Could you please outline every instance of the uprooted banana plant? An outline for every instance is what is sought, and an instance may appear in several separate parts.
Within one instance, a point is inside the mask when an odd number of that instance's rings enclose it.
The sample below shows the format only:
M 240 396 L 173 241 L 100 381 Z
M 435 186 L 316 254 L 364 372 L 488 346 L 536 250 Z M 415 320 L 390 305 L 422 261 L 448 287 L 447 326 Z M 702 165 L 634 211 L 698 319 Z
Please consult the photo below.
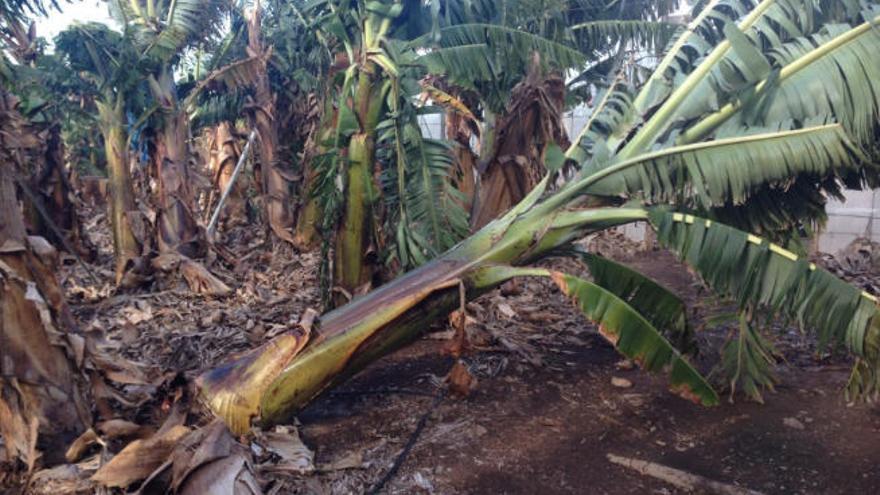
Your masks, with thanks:
M 668 370 L 673 391 L 707 406 L 719 402 L 716 392 L 682 354 L 691 343 L 682 303 L 653 281 L 593 255 L 585 255 L 592 280 L 525 266 L 554 253 L 587 234 L 634 222 L 648 222 L 658 233 L 659 243 L 680 255 L 719 294 L 735 301 L 746 318 L 758 314 L 779 315 L 817 332 L 821 343 L 847 349 L 858 358 L 848 391 L 869 396 L 880 391 L 880 326 L 876 299 L 827 273 L 798 254 L 744 230 L 754 228 L 775 239 L 822 219 L 825 196 L 839 193 L 843 186 L 875 185 L 878 174 L 869 145 L 876 135 L 880 93 L 880 19 L 875 2 L 859 11 L 860 1 L 828 3 L 822 0 L 709 1 L 660 63 L 660 68 L 636 97 L 606 98 L 617 103 L 603 106 L 566 155 L 578 165 L 580 174 L 553 192 L 548 186 L 558 178 L 549 175 L 518 205 L 437 259 L 322 317 L 317 328 L 296 330 L 199 377 L 201 391 L 211 409 L 239 433 L 248 429 L 254 419 L 265 425 L 285 421 L 321 392 L 338 384 L 379 357 L 417 338 L 430 324 L 459 305 L 461 287 L 470 299 L 516 276 L 551 277 L 618 350 L 650 370 Z M 754 345 L 755 339 L 740 339 L 740 346 Z M 767 354 L 750 349 L 753 360 Z M 753 317 L 744 328 L 760 323 Z

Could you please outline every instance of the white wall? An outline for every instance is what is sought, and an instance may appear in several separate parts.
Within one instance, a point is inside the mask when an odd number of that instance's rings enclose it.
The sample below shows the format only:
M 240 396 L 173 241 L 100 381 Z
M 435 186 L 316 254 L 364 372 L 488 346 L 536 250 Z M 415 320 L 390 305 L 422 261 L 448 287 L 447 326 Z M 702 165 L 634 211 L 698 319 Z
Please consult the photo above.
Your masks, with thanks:
M 845 201 L 841 202 L 834 200 L 830 201 L 827 208 L 829 218 L 826 227 L 819 237 L 818 242 L 819 251 L 831 253 L 835 253 L 844 248 L 855 239 L 859 237 L 867 237 L 874 241 L 880 241 L 880 191 L 876 190 L 866 191 L 847 191 Z
M 441 113 L 433 113 L 419 116 L 419 123 L 424 137 L 434 139 L 443 139 L 443 119 Z

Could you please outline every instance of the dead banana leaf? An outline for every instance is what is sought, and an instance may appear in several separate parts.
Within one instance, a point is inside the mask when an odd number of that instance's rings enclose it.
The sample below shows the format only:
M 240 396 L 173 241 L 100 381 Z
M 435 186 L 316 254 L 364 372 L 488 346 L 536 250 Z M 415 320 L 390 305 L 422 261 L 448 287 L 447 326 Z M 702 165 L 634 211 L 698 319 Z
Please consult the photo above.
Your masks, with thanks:
M 421 86 L 426 95 L 432 99 L 435 104 L 459 114 L 476 123 L 477 119 L 465 103 L 455 96 L 444 91 L 424 81 Z
M 254 474 L 248 449 L 237 443 L 224 423 L 220 421 L 214 421 L 210 425 L 187 436 L 174 451 L 172 467 L 172 483 L 171 488 L 175 493 L 192 495 L 209 494 L 253 495 L 262 493 Z
M 136 440 L 128 445 L 108 463 L 102 467 L 92 476 L 92 480 L 108 487 L 125 488 L 136 482 L 146 478 L 166 461 L 179 440 L 189 433 L 190 429 L 184 426 L 178 425 L 161 432 L 146 440 Z
M 467 397 L 474 388 L 476 388 L 478 380 L 473 375 L 465 364 L 460 360 L 458 360 L 448 375 L 447 380 L 450 392 L 454 395 L 460 397 Z
M 34 474 L 31 480 L 29 493 L 33 495 L 64 495 L 87 494 L 95 493 L 96 489 L 95 483 L 89 479 L 87 470 L 76 464 L 63 464 L 53 468 L 39 471 Z
M 281 459 L 276 463 L 270 463 L 262 465 L 268 471 L 279 471 L 298 474 L 310 474 L 315 471 L 314 458 L 314 452 L 303 443 L 295 429 L 291 430 L 283 426 L 277 426 L 274 431 L 259 434 L 257 442 L 269 452 Z
M 81 399 L 72 357 L 78 354 L 70 339 L 56 325 L 55 315 L 64 316 L 66 309 L 53 275 L 44 273 L 45 268 L 38 258 L 26 250 L 0 255 L 0 347 L 3 357 L 0 367 L 0 430 L 9 458 L 20 457 L 29 467 L 33 466 L 39 453 L 35 449 L 38 424 L 41 435 L 53 436 L 81 432 L 88 420 L 87 408 Z
M 253 472 L 252 466 L 246 455 L 241 451 L 236 451 L 228 456 L 209 463 L 193 473 L 184 483 L 176 493 L 183 495 L 222 494 L 237 495 L 254 495 L 263 494 Z
M 171 252 L 173 253 L 164 253 L 152 259 L 151 264 L 154 269 L 164 272 L 170 272 L 178 268 L 184 256 Z
M 175 447 L 172 457 L 172 488 L 176 490 L 192 472 L 204 465 L 218 459 L 228 457 L 237 443 L 221 420 L 215 420 L 206 427 L 196 430 L 188 435 Z
M 41 455 L 37 448 L 38 435 L 42 445 L 58 445 L 65 438 L 78 435 L 89 426 L 91 415 L 85 392 L 85 381 L 79 369 L 82 339 L 71 340 L 72 330 L 76 327 L 73 317 L 66 305 L 64 292 L 56 278 L 57 253 L 41 237 L 28 238 L 15 184 L 19 173 L 57 156 L 44 147 L 51 138 L 46 134 L 40 135 L 18 111 L 19 100 L 0 88 L 0 432 L 9 460 L 20 459 L 25 463 L 30 475 Z M 45 452 L 44 461 L 56 462 L 63 452 L 53 449 Z
M 224 420 L 234 434 L 244 434 L 249 430 L 251 419 L 259 414 L 260 401 L 266 390 L 279 374 L 303 348 L 309 340 L 309 331 L 302 327 L 294 331 L 280 336 L 253 350 L 241 354 L 222 366 L 204 373 L 196 381 L 198 387 L 210 408 L 216 416 Z
M 189 259 L 184 259 L 180 265 L 180 271 L 193 292 L 204 295 L 216 297 L 226 296 L 232 293 L 232 289 L 215 276 L 206 268 L 200 263 Z
M 65 455 L 66 460 L 71 463 L 78 461 L 88 450 L 91 446 L 99 443 L 103 445 L 103 441 L 98 436 L 94 429 L 90 428 L 77 438 L 69 447 Z
M 19 401 L 17 397 L 8 400 L 0 396 L 0 434 L 4 439 L 4 445 L 8 459 L 20 458 L 30 467 L 36 462 L 36 455 L 31 450 L 30 445 L 36 444 L 36 438 L 32 438 L 31 433 L 33 429 L 28 427 L 24 420 L 24 416 L 21 412 L 22 406 L 18 405 Z
M 48 267 L 54 268 L 57 267 L 59 258 L 57 250 L 44 237 L 38 236 L 27 236 L 28 244 L 31 248 L 34 254 Z
M 98 431 L 108 440 L 127 437 L 142 436 L 146 436 L 150 433 L 150 429 L 146 427 L 121 419 L 112 419 L 99 423 L 97 426 Z
M 200 263 L 178 253 L 168 252 L 157 257 L 152 260 L 152 267 L 160 271 L 167 272 L 173 272 L 176 268 L 186 281 L 191 290 L 195 293 L 210 296 L 219 297 L 226 296 L 232 293 L 232 289 L 214 275 Z

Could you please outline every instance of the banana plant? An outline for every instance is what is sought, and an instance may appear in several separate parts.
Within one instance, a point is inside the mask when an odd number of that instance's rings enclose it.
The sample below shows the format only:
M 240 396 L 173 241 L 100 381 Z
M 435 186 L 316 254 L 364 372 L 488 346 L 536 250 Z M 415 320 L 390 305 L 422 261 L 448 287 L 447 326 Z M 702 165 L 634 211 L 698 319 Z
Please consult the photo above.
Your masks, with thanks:
M 131 38 L 139 55 L 139 67 L 153 101 L 151 106 L 138 121 L 153 123 L 153 145 L 151 149 L 151 163 L 157 186 L 156 202 L 157 210 L 157 243 L 160 252 L 175 251 L 190 257 L 197 256 L 203 248 L 202 234 L 197 222 L 189 169 L 190 151 L 188 141 L 190 134 L 190 120 L 197 107 L 200 95 L 207 90 L 219 87 L 232 90 L 253 84 L 256 69 L 265 59 L 264 53 L 223 65 L 203 76 L 198 69 L 190 80 L 179 81 L 175 71 L 180 68 L 184 51 L 216 32 L 226 5 L 218 0 L 181 0 L 169 1 L 137 0 L 131 1 L 111 0 L 110 12 L 124 28 L 131 31 Z
M 56 95 L 69 93 L 76 85 L 67 83 L 73 74 L 54 53 L 47 52 L 45 41 L 39 37 L 35 23 L 23 17 L 7 16 L 0 19 L 0 35 L 4 48 L 4 57 L 9 56 L 14 63 L 0 62 L 0 83 L 20 100 L 16 108 L 28 123 L 31 132 L 40 137 L 41 146 L 32 148 L 26 161 L 29 165 L 28 178 L 19 184 L 24 195 L 23 204 L 29 232 L 43 237 L 59 248 L 87 258 L 94 254 L 93 248 L 83 234 L 73 198 L 73 191 L 65 165 L 67 141 L 64 137 L 71 128 L 70 121 L 82 117 L 82 113 L 72 101 Z
M 279 126 L 275 106 L 277 98 L 270 85 L 268 61 L 272 49 L 266 45 L 262 31 L 263 10 L 259 0 L 257 0 L 250 12 L 247 20 L 248 42 L 247 52 L 261 61 L 254 74 L 254 100 L 251 121 L 259 136 L 259 151 L 262 189 L 264 194 L 265 210 L 268 223 L 276 236 L 293 244 L 297 244 L 292 232 L 294 225 L 291 203 L 290 187 L 279 162 Z
M 147 223 L 136 206 L 133 185 L 130 173 L 128 124 L 125 111 L 139 111 L 136 102 L 144 98 L 137 98 L 138 83 L 137 72 L 130 69 L 137 64 L 137 55 L 130 40 L 125 38 L 125 34 L 114 32 L 102 24 L 90 23 L 73 26 L 60 33 L 55 40 L 56 50 L 64 56 L 66 63 L 88 84 L 95 88 L 99 126 L 102 134 L 109 178 L 109 209 L 114 247 L 116 285 L 122 284 L 126 273 L 130 271 L 133 275 L 144 270 L 143 256 L 150 247 L 149 229 L 144 228 Z
M 650 370 L 667 370 L 673 391 L 706 406 L 718 403 L 718 394 L 681 352 L 688 332 L 681 306 L 671 296 L 648 296 L 663 290 L 653 281 L 630 274 L 608 275 L 615 265 L 586 260 L 590 281 L 577 274 L 562 274 L 530 266 L 587 234 L 642 221 L 658 232 L 658 241 L 692 267 L 714 291 L 736 303 L 749 329 L 771 316 L 779 316 L 817 334 L 822 345 L 849 350 L 857 360 L 847 391 L 858 396 L 875 396 L 880 390 L 880 323 L 876 297 L 839 280 L 798 252 L 743 229 L 753 225 L 766 225 L 769 237 L 817 221 L 824 209 L 824 198 L 842 188 L 875 184 L 878 174 L 873 140 L 878 130 L 880 44 L 877 2 L 856 2 L 852 9 L 826 9 L 827 2 L 806 0 L 766 0 L 759 2 L 704 2 L 691 25 L 671 46 L 659 73 L 651 77 L 625 113 L 600 107 L 596 121 L 617 121 L 631 129 L 626 134 L 597 125 L 574 142 L 577 173 L 560 187 L 550 188 L 564 177 L 548 175 L 518 205 L 435 260 L 323 316 L 315 329 L 299 328 L 199 377 L 200 390 L 211 409 L 239 432 L 253 423 L 272 424 L 287 420 L 320 393 L 340 383 L 376 359 L 416 339 L 434 321 L 470 299 L 516 276 L 551 277 L 619 351 Z M 755 361 L 768 358 L 757 338 L 736 339 L 748 361 L 734 368 L 762 384 Z M 604 131 L 622 138 L 583 143 Z M 700 57 L 684 46 L 701 47 Z M 789 203 L 799 206 L 779 214 Z
M 20 459 L 31 471 L 41 454 L 37 449 L 39 436 L 46 443 L 60 442 L 89 428 L 92 420 L 89 408 L 87 378 L 82 371 L 85 361 L 90 361 L 82 335 L 78 333 L 72 316 L 64 300 L 63 291 L 55 276 L 52 252 L 27 234 L 16 185 L 28 170 L 27 156 L 44 145 L 20 111 L 20 101 L 8 89 L 7 45 L 5 39 L 0 39 L 0 81 L 0 247 L 0 313 L 0 339 L 3 343 L 0 367 L 0 427 L 8 460 Z M 24 22 L 29 16 L 48 13 L 49 5 L 37 0 L 7 0 L 0 3 L 0 30 L 10 20 Z
M 546 172 L 543 165 L 545 153 L 570 144 L 564 134 L 561 115 L 567 105 L 590 93 L 594 86 L 604 84 L 599 68 L 659 49 L 674 31 L 675 25 L 661 20 L 677 2 L 651 2 L 649 6 L 624 2 L 585 2 L 577 0 L 525 0 L 508 2 L 438 2 L 433 28 L 411 43 L 415 45 L 446 48 L 428 57 L 432 75 L 446 90 L 440 101 L 457 103 L 446 108 L 464 107 L 476 117 L 476 125 L 450 127 L 450 138 L 456 138 L 457 167 L 465 178 L 474 173 L 463 164 L 479 162 L 479 190 L 467 198 L 471 208 L 471 226 L 480 228 L 521 200 Z M 456 124 L 455 110 L 447 123 Z M 478 127 L 478 131 L 468 132 L 468 127 Z M 472 151 L 473 147 L 479 151 L 478 159 Z
M 380 261 L 394 269 L 418 266 L 455 244 L 467 231 L 465 206 L 471 202 L 449 179 L 453 174 L 474 176 L 450 158 L 456 153 L 447 143 L 422 137 L 418 124 L 419 116 L 433 110 L 429 107 L 414 105 L 415 96 L 426 90 L 437 104 L 466 109 L 455 97 L 424 83 L 423 75 L 450 77 L 470 73 L 472 86 L 478 82 L 488 89 L 492 80 L 517 80 L 536 52 L 551 62 L 545 65 L 561 70 L 581 64 L 585 57 L 573 47 L 514 26 L 484 22 L 507 11 L 483 2 L 468 8 L 460 2 L 386 1 L 378 2 L 325 1 L 309 3 L 307 9 L 292 8 L 333 55 L 334 84 L 326 91 L 335 100 L 327 106 L 329 132 L 320 131 L 318 135 L 331 135 L 319 144 L 326 150 L 312 162 L 317 175 L 311 193 L 319 199 L 325 222 L 322 230 L 334 239 L 332 285 L 337 305 L 383 280 Z M 496 96 L 502 91 L 488 91 L 484 94 Z
M 312 192 L 324 216 L 322 231 L 333 240 L 332 288 L 336 305 L 363 291 L 380 279 L 381 255 L 388 253 L 389 263 L 412 267 L 455 244 L 466 232 L 466 214 L 453 199 L 455 192 L 445 181 L 450 167 L 448 150 L 442 142 L 423 138 L 418 123 L 418 116 L 428 109 L 415 107 L 414 97 L 419 93 L 418 79 L 423 73 L 417 52 L 404 44 L 394 35 L 412 2 L 370 2 L 325 1 L 312 3 L 309 9 L 297 12 L 302 19 L 314 19 L 312 25 L 329 52 L 334 54 L 333 81 L 327 92 L 330 96 L 325 124 L 334 126 L 326 132 L 319 130 L 325 152 L 314 158 L 312 165 L 316 176 Z

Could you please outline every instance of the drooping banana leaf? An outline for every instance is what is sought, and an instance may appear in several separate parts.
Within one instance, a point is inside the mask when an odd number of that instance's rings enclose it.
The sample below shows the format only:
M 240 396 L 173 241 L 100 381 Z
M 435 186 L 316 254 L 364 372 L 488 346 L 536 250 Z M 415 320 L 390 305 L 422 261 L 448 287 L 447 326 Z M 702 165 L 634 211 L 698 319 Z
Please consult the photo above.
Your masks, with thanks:
M 880 17 L 875 13 L 873 18 L 855 27 L 832 25 L 825 28 L 825 32 L 808 38 L 800 38 L 779 47 L 773 53 L 775 72 L 754 87 L 755 98 L 743 98 L 732 101 L 688 128 L 677 140 L 682 143 L 691 143 L 701 140 L 723 125 L 761 124 L 789 120 L 801 121 L 831 115 L 862 143 L 872 138 L 880 105 L 880 93 L 877 82 L 880 75 L 880 34 L 875 27 Z
M 871 359 L 877 358 L 873 350 L 880 341 L 877 313 L 877 298 L 843 281 L 804 258 L 758 237 L 716 222 L 688 215 L 658 209 L 651 212 L 651 222 L 657 230 L 659 242 L 676 253 L 689 265 L 719 294 L 733 298 L 741 308 L 753 307 L 762 308 L 797 321 L 802 327 L 816 329 L 821 344 L 844 345 L 855 355 Z
M 797 36 L 810 36 L 828 23 L 858 18 L 858 8 L 852 8 L 858 0 L 839 2 L 820 0 L 709 1 L 661 62 L 658 69 L 634 101 L 635 115 L 648 117 L 640 133 L 628 142 L 619 154 L 625 159 L 650 150 L 653 144 L 663 141 L 669 130 L 693 118 L 715 110 L 729 102 L 732 106 L 761 99 L 748 96 L 766 93 L 768 82 L 775 81 L 779 74 L 775 70 L 755 86 L 755 78 L 766 69 L 766 62 L 774 51 Z M 679 139 L 684 143 L 697 142 L 726 119 L 710 127 L 701 127 Z M 614 150 L 620 142 L 615 140 L 608 145 Z M 845 10 L 838 9 L 841 3 L 847 3 Z M 755 67 L 763 67 L 758 73 Z
M 763 236 L 774 242 L 787 246 L 792 242 L 797 242 L 802 234 L 814 232 L 828 220 L 825 207 L 829 198 L 841 200 L 843 196 L 841 184 L 833 178 L 818 182 L 807 177 L 803 177 L 783 186 L 765 186 L 752 193 L 748 200 L 739 206 L 731 204 L 714 208 L 710 211 L 696 213 L 709 219 L 716 220 L 736 228 Z
M 741 313 L 738 317 L 738 326 L 734 335 L 724 346 L 721 351 L 721 359 L 717 368 L 729 382 L 731 400 L 739 386 L 743 392 L 756 401 L 763 403 L 762 390 L 774 390 L 774 385 L 778 382 L 778 378 L 774 371 L 773 366 L 776 361 L 776 351 L 770 341 L 766 339 L 757 326 Z
M 662 371 L 669 370 L 669 378 L 672 391 L 688 399 L 706 406 L 716 405 L 719 401 L 717 394 L 705 379 L 682 355 L 676 348 L 665 339 L 660 331 L 624 300 L 598 285 L 585 280 L 557 272 L 553 272 L 552 277 L 564 294 L 572 298 L 576 306 L 584 313 L 587 318 L 599 324 L 599 331 L 621 354 L 634 360 L 644 369 L 650 371 Z
M 673 147 L 641 155 L 598 171 L 593 182 L 584 188 L 586 192 L 597 195 L 643 197 L 649 202 L 678 202 L 706 209 L 741 204 L 764 186 L 785 186 L 798 176 L 807 176 L 818 180 L 846 174 L 862 162 L 860 153 L 851 143 L 839 125 L 833 124 L 797 130 L 736 137 L 691 145 Z M 591 171 L 586 170 L 587 180 Z
M 265 57 L 257 56 L 235 61 L 211 72 L 198 82 L 188 94 L 184 103 L 187 108 L 193 106 L 204 90 L 214 89 L 220 92 L 233 92 L 253 85 L 259 67 L 266 62 Z
M 644 20 L 599 19 L 572 25 L 568 28 L 572 33 L 578 48 L 586 54 L 598 49 L 603 49 L 621 42 L 640 47 L 646 50 L 652 50 L 656 48 L 662 48 L 675 31 L 676 25 L 665 22 L 660 22 Z
M 578 252 L 579 257 L 588 267 L 594 283 L 623 300 L 665 335 L 681 352 L 690 353 L 696 351 L 693 330 L 687 321 L 687 309 L 683 301 L 671 291 L 650 278 L 624 265 L 593 253 Z

